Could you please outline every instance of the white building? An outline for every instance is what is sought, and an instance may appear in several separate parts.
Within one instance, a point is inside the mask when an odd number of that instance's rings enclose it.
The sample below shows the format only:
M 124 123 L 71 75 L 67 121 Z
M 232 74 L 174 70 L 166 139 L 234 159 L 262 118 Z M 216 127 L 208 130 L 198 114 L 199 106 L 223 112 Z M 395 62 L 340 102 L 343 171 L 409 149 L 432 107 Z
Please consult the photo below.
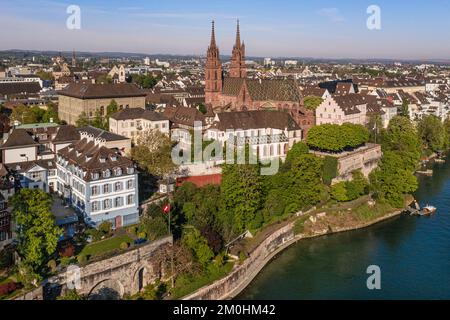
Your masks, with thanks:
M 316 125 L 327 124 L 337 124 L 341 125 L 344 123 L 351 123 L 365 125 L 366 123 L 367 102 L 366 97 L 356 94 L 348 94 L 341 96 L 335 96 L 326 98 L 316 109 Z
M 138 175 L 133 162 L 129 159 L 112 150 L 98 144 L 95 139 L 83 138 L 79 142 L 72 144 L 58 152 L 56 161 L 57 169 L 57 192 L 66 199 L 69 204 L 84 216 L 86 220 L 91 221 L 97 226 L 104 221 L 112 222 L 113 229 L 134 224 L 139 221 L 138 184 Z
M 109 121 L 109 128 L 110 132 L 121 135 L 136 141 L 139 135 L 148 130 L 155 129 L 165 134 L 170 135 L 169 120 L 163 114 L 139 108 L 130 108 L 121 110 L 111 115 Z
M 293 144 L 302 140 L 302 130 L 287 112 L 268 110 L 256 110 L 254 111 L 226 112 L 217 114 L 212 125 L 205 131 L 205 138 L 209 140 L 215 140 L 220 141 L 223 146 L 230 138 L 234 139 L 235 146 L 242 147 L 248 143 L 259 159 L 264 159 L 278 157 L 284 158 Z

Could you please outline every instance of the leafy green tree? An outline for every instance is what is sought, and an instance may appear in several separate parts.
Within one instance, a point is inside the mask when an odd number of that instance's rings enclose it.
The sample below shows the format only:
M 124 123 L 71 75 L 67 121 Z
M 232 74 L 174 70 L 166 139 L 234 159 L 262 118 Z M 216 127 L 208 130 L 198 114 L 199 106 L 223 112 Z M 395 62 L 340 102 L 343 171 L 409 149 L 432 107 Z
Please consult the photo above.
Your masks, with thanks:
M 394 207 L 399 208 L 403 207 L 403 195 L 414 192 L 418 186 L 417 178 L 413 175 L 413 171 L 405 165 L 405 161 L 400 153 L 392 151 L 385 151 L 379 168 L 372 172 L 370 176 L 372 187 L 378 194 L 379 198 L 384 198 L 388 203 Z
M 286 172 L 284 175 L 283 183 L 280 187 L 285 190 L 283 192 L 287 210 L 291 213 L 316 204 L 321 201 L 321 196 L 325 190 L 321 179 L 321 175 L 323 167 L 323 160 L 311 154 L 305 154 L 295 159 L 292 163 L 291 170 Z
M 323 182 L 327 185 L 331 185 L 333 179 L 337 177 L 338 173 L 338 161 L 336 157 L 329 156 L 325 156 L 323 160 L 323 175 L 322 173 Z
M 369 141 L 369 132 L 364 126 L 350 123 L 344 123 L 343 125 L 329 124 L 325 124 L 313 127 L 309 130 L 307 142 L 310 147 L 324 151 L 339 152 L 351 148 L 355 148 Z
M 189 228 L 184 231 L 182 238 L 182 243 L 186 248 L 190 249 L 192 253 L 195 258 L 201 265 L 205 266 L 214 258 L 214 254 L 212 250 L 208 245 L 207 240 L 201 235 L 200 231 L 194 228 Z
M 449 137 L 445 127 L 440 118 L 433 115 L 429 115 L 423 117 L 418 123 L 417 128 L 420 139 L 421 138 L 424 148 L 428 149 L 432 151 L 437 151 L 446 149 L 449 145 Z
M 35 112 L 33 112 L 31 108 L 27 106 L 23 105 L 18 105 L 18 106 L 14 108 L 11 114 L 11 121 L 18 121 L 23 124 L 37 123 L 38 119 Z
M 402 105 L 400 109 L 399 115 L 405 117 L 409 119 L 409 103 L 407 99 L 405 99 L 404 101 L 403 99 Z
M 82 112 L 76 122 L 76 126 L 78 127 L 82 127 L 90 125 L 90 122 L 88 117 L 86 113 L 84 112 Z
M 316 110 L 316 109 L 323 101 L 324 100 L 320 97 L 316 96 L 306 96 L 304 99 L 304 105 L 307 109 L 312 110 Z
M 225 165 L 222 170 L 222 178 L 221 191 L 222 197 L 220 215 L 220 220 L 222 224 L 228 225 L 234 232 L 239 234 L 250 228 L 255 227 L 255 223 L 258 210 L 262 207 L 263 196 L 262 192 L 263 188 L 258 166 L 254 165 Z
M 175 170 L 177 166 L 172 160 L 171 154 L 172 148 L 172 143 L 170 139 L 166 134 L 162 133 L 158 130 L 148 130 L 141 133 L 138 138 L 135 146 L 131 150 L 131 157 L 138 163 L 141 168 L 146 170 L 151 174 L 161 177 L 167 176 Z
M 203 114 L 206 114 L 207 113 L 207 109 L 205 105 L 202 103 L 201 102 L 198 106 L 198 110 Z
M 22 189 L 12 197 L 13 212 L 12 211 L 17 229 L 18 251 L 23 263 L 28 266 L 35 272 L 41 272 L 42 268 L 49 256 L 55 252 L 58 239 L 62 233 L 62 229 L 56 226 L 54 217 L 51 212 L 52 200 L 50 195 L 39 189 Z
M 302 142 L 296 142 L 288 152 L 286 158 L 286 162 L 291 162 L 298 157 L 302 155 L 310 153 L 309 152 L 309 148 L 306 143 Z
M 417 131 L 412 122 L 407 118 L 400 116 L 396 116 L 390 120 L 388 127 L 383 137 L 382 146 L 383 152 L 389 151 L 393 151 L 399 154 L 404 161 L 404 165 L 411 171 L 415 169 L 420 159 L 421 152 L 420 141 L 418 137 Z
M 346 183 L 344 182 L 340 182 L 336 184 L 334 184 L 331 188 L 331 197 L 336 200 L 340 202 L 344 202 L 349 200 L 347 193 Z

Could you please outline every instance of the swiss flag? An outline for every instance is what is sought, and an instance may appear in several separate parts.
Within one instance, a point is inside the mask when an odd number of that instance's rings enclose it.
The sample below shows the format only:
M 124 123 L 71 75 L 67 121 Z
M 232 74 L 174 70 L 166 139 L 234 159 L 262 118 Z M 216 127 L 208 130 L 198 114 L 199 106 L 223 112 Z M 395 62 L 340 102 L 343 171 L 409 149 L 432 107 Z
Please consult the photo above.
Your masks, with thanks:
M 166 214 L 167 213 L 170 211 L 170 204 L 166 204 L 163 208 L 163 210 Z

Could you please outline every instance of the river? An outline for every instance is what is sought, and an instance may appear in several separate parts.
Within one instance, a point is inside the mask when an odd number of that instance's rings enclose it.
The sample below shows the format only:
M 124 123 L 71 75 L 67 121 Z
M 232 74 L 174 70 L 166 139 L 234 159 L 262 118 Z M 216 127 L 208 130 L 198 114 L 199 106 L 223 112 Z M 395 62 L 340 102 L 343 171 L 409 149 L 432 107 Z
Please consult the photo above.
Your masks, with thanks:
M 446 164 L 431 164 L 434 173 L 433 177 L 419 177 L 420 187 L 414 195 L 422 206 L 428 203 L 437 207 L 439 211 L 432 217 L 400 216 L 365 229 L 301 241 L 281 253 L 267 265 L 245 290 L 236 299 L 450 299 L 450 158 Z M 370 276 L 366 272 L 368 265 L 378 265 L 381 271 L 381 290 L 367 290 L 366 280 Z

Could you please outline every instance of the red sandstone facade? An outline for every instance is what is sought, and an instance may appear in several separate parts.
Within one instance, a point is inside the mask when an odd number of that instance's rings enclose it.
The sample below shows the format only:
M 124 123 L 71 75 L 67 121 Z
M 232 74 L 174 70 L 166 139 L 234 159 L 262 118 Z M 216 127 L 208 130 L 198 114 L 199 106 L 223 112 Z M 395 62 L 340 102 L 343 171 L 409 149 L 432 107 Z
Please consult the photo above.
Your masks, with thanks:
M 229 77 L 224 77 L 218 48 L 216 42 L 215 36 L 214 21 L 213 23 L 210 43 L 207 53 L 207 59 L 205 69 L 205 102 L 212 105 L 213 109 L 222 111 L 227 110 L 234 111 L 267 109 L 282 110 L 290 113 L 293 118 L 301 127 L 306 135 L 308 131 L 315 123 L 315 115 L 314 111 L 306 109 L 303 104 L 303 98 L 300 93 L 299 87 L 296 81 L 291 79 L 278 80 L 252 79 L 247 78 L 247 72 L 245 62 L 245 44 L 241 41 L 239 23 L 237 24 L 236 41 L 233 48 L 231 61 L 229 71 Z

